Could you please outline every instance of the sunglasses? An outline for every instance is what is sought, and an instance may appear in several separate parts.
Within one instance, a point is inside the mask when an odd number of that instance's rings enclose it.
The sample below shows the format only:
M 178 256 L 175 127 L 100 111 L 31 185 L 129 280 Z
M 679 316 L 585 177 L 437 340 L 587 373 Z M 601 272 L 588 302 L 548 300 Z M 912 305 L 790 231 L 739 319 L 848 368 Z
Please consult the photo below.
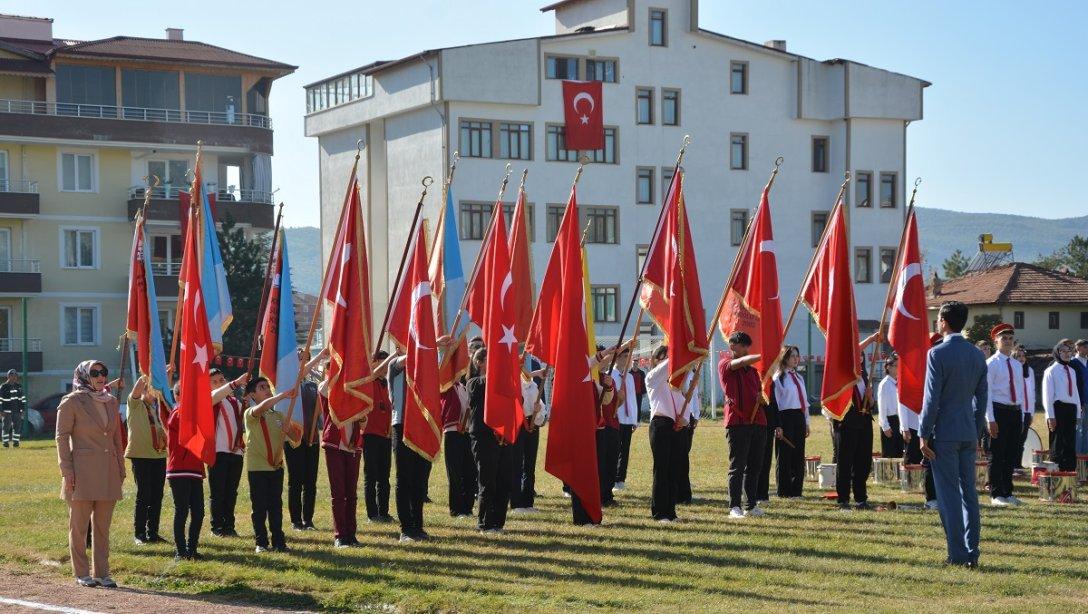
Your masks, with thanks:
M 88 372 L 90 377 L 105 377 L 109 375 L 108 369 L 104 368 L 101 369 L 93 368 Z

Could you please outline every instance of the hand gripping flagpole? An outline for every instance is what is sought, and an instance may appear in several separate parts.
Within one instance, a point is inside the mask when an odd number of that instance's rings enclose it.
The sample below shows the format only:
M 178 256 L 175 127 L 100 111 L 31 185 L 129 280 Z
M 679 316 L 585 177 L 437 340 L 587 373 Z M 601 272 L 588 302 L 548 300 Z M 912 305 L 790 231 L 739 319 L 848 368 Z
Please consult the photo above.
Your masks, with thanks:
M 254 368 L 254 363 L 258 346 L 258 342 L 261 336 L 261 328 L 264 317 L 264 312 L 267 306 L 270 295 L 270 285 L 272 265 L 277 253 L 282 215 L 283 203 L 280 202 L 273 232 L 259 304 L 249 356 L 246 365 L 246 373 L 251 373 Z
M 423 178 L 421 182 L 423 188 L 417 203 L 396 276 L 379 335 L 374 348 L 375 353 L 381 348 L 392 311 L 393 304 L 399 290 L 408 254 L 413 242 L 416 228 L 419 222 L 425 198 L 434 178 L 428 175 Z

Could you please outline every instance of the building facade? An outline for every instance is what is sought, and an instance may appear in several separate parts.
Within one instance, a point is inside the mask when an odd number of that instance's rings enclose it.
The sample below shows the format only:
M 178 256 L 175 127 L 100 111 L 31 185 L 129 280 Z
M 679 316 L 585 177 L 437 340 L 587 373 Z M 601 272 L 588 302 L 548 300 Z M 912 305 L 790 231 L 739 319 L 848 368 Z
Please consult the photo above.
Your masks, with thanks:
M 398 60 L 373 63 L 307 86 L 306 134 L 319 140 L 323 249 L 329 249 L 358 138 L 365 141 L 359 172 L 370 235 L 376 311 L 384 308 L 424 175 L 442 178 L 455 150 L 461 155 L 453 187 L 464 259 L 472 264 L 506 163 L 515 167 L 506 205 L 511 210 L 519 173 L 526 168 L 534 270 L 539 284 L 580 153 L 564 149 L 562 79 L 602 80 L 606 147 L 593 153 L 578 186 L 579 202 L 589 227 L 588 250 L 598 336 L 605 339 L 617 336 L 684 134 L 694 138 L 684 160 L 686 197 L 708 317 L 713 311 L 747 223 L 778 155 L 785 159 L 771 198 L 783 302 L 792 300 L 847 169 L 856 177 L 847 195 L 859 314 L 864 328 L 875 329 L 904 217 L 906 192 L 905 153 L 908 124 L 921 119 L 925 81 L 846 60 L 818 61 L 787 51 L 785 40 L 756 44 L 700 28 L 697 0 L 568 0 L 543 8 L 556 14 L 554 35 L 426 51 Z M 808 335 L 802 316 L 789 337 L 805 350 Z M 427 202 L 424 215 L 436 221 L 441 197 L 436 192 Z
M 54 38 L 51 19 L 2 15 L 0 19 L 0 370 L 26 368 L 29 401 L 67 390 L 75 362 L 86 359 L 101 360 L 115 371 L 119 363 L 118 342 L 125 325 L 128 267 L 135 211 L 144 203 L 146 176 L 157 175 L 163 184 L 153 191 L 148 214 L 149 241 L 164 327 L 172 327 L 181 249 L 177 193 L 188 188 L 198 141 L 203 141 L 203 175 L 209 190 L 217 193 L 219 219 L 231 216 L 250 233 L 270 230 L 274 220 L 271 192 L 272 127 L 267 112 L 272 81 L 293 71 L 295 67 L 185 39 L 181 30 L 168 28 L 166 39 L 118 37 L 83 42 Z

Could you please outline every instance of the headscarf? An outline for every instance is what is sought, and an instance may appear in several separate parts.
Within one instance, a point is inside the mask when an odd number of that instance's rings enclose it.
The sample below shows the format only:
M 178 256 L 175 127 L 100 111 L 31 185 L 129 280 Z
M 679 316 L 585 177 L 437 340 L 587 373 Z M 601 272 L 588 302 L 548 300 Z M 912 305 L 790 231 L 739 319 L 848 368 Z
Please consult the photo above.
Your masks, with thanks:
M 1054 346 L 1053 351 L 1053 358 L 1055 362 L 1063 365 L 1068 366 L 1070 362 L 1067 360 L 1062 360 L 1059 349 L 1064 346 L 1069 347 L 1069 344 L 1060 342 Z
M 105 386 L 101 391 L 95 391 L 90 383 L 90 370 L 97 364 L 104 364 L 100 361 L 94 360 L 87 360 L 79 363 L 75 368 L 73 373 L 72 386 L 74 392 L 83 392 L 88 394 L 96 401 L 106 403 L 113 398 L 109 386 Z

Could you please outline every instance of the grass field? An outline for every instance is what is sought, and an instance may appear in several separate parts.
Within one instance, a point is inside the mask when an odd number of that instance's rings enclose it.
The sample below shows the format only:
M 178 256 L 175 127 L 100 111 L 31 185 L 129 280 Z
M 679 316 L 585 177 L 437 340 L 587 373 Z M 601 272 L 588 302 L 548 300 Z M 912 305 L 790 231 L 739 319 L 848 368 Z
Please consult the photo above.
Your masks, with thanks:
M 803 501 L 770 501 L 765 518 L 729 521 L 726 500 L 726 445 L 720 424 L 705 422 L 698 428 L 691 461 L 696 504 L 681 510 L 682 523 L 661 526 L 649 518 L 650 457 L 645 425 L 635 432 L 628 489 L 619 495 L 621 507 L 606 510 L 605 527 L 574 528 L 558 482 L 543 472 L 543 441 L 538 476 L 540 516 L 510 518 L 505 535 L 479 535 L 470 523 L 449 518 L 446 506 L 444 466 L 440 458 L 432 477 L 425 522 L 435 541 L 400 545 L 392 525 L 361 525 L 362 549 L 332 550 L 326 478 L 322 469 L 315 532 L 287 534 L 293 553 L 254 555 L 248 517 L 248 495 L 243 478 L 237 521 L 244 538 L 225 540 L 209 536 L 206 520 L 201 549 L 209 561 L 173 563 L 170 545 L 134 546 L 130 535 L 134 486 L 130 479 L 114 519 L 112 539 L 113 576 L 125 585 L 294 609 L 441 611 L 580 611 L 592 609 L 683 611 L 818 609 L 946 611 L 1084 611 L 1088 596 L 1088 505 L 1043 505 L 1027 482 L 1017 482 L 1017 495 L 1029 503 L 1018 509 L 983 509 L 982 570 L 944 568 L 944 539 L 936 513 L 912 509 L 844 514 L 820 498 L 821 492 L 810 482 Z M 70 576 L 66 540 L 66 507 L 60 499 L 56 455 L 51 441 L 31 442 L 19 451 L 0 448 L 0 563 L 60 577 Z M 922 497 L 874 486 L 870 500 L 920 506 Z M 815 417 L 809 452 L 831 457 L 826 421 Z M 162 534 L 168 535 L 172 509 L 167 493 Z

